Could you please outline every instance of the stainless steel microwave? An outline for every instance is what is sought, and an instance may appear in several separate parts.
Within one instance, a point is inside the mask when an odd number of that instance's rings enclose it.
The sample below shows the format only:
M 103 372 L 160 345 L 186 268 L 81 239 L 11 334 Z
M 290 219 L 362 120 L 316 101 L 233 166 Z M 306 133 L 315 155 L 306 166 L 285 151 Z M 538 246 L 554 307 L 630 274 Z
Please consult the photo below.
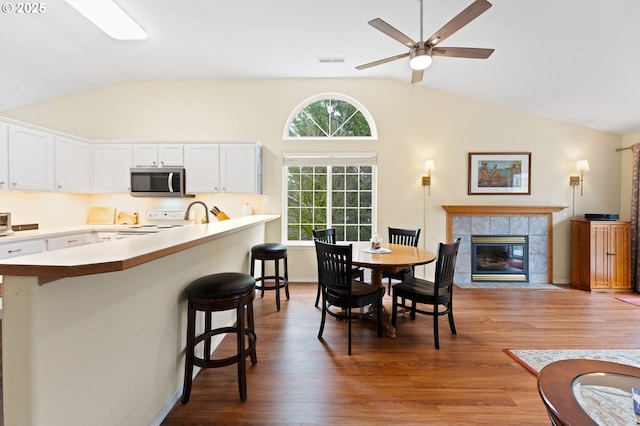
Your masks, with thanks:
M 131 168 L 130 173 L 131 196 L 138 197 L 192 197 L 194 196 L 185 194 L 186 188 L 186 174 L 184 168 L 167 168 L 149 167 L 147 168 Z

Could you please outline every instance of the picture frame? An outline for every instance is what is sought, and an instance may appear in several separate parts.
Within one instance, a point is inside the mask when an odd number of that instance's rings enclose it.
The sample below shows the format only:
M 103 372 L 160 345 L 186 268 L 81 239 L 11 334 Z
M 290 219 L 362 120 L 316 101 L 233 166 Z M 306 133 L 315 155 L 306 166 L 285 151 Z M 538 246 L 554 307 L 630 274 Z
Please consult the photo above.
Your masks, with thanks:
M 531 152 L 469 152 L 468 157 L 468 195 L 531 195 Z

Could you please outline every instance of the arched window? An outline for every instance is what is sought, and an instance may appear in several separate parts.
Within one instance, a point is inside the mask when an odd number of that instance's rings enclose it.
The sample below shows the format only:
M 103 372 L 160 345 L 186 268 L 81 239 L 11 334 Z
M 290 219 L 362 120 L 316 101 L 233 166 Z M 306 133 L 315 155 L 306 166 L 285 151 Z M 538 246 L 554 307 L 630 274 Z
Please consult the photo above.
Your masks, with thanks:
M 335 93 L 323 93 L 312 97 L 299 104 L 290 115 L 285 126 L 283 139 L 308 139 L 312 140 L 323 139 L 358 139 L 373 140 L 377 139 L 377 131 L 373 119 L 365 107 L 354 99 L 347 96 Z

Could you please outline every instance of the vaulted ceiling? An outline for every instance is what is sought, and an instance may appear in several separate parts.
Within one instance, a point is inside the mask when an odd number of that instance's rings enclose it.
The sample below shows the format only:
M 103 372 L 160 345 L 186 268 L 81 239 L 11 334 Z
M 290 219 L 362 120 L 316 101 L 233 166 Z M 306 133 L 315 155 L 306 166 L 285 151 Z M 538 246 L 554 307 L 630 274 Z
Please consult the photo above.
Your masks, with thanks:
M 418 0 L 116 0 L 149 34 L 145 41 L 116 41 L 101 32 L 62 0 L 48 0 L 43 14 L 0 13 L 0 111 L 123 81 L 144 79 L 361 78 L 391 78 L 410 84 L 411 72 L 406 58 L 364 70 L 355 70 L 355 66 L 409 51 L 405 46 L 367 24 L 371 19 L 381 18 L 417 42 L 420 37 L 420 12 Z M 495 48 L 494 54 L 487 60 L 435 57 L 432 66 L 425 71 L 422 86 L 529 113 L 620 134 L 640 131 L 640 1 L 618 0 L 607 2 L 588 0 L 489 0 L 494 6 L 443 42 L 440 46 Z M 473 2 L 470 0 L 424 0 L 424 35 L 425 39 Z M 319 58 L 340 58 L 345 62 L 321 62 Z

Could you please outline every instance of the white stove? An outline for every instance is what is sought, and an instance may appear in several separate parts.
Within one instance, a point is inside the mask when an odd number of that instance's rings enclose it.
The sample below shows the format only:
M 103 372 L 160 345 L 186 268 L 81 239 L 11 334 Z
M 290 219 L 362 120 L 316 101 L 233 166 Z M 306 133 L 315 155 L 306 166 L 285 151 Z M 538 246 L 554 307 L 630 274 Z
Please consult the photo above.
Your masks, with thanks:
M 185 210 L 169 209 L 154 209 L 145 211 L 144 220 L 145 224 L 135 225 L 130 226 L 124 230 L 120 230 L 118 234 L 146 234 L 155 233 L 188 225 L 194 225 L 194 219 L 184 220 Z
M 151 225 L 156 225 L 159 227 L 169 227 L 191 225 L 195 223 L 194 219 L 185 220 L 185 209 L 153 209 L 145 211 L 145 223 Z

